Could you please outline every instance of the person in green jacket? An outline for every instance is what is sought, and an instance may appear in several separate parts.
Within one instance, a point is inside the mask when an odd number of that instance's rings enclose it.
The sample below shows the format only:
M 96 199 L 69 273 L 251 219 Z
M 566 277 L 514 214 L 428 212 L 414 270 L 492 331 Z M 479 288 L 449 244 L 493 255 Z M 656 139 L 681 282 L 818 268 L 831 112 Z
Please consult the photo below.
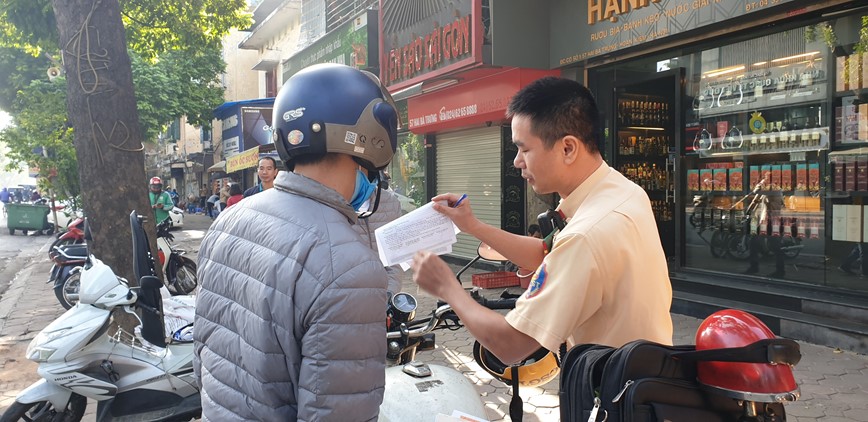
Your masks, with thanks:
M 169 218 L 169 210 L 171 210 L 173 206 L 173 202 L 169 194 L 162 190 L 162 180 L 158 177 L 152 177 L 149 184 L 150 190 L 149 195 L 151 207 L 154 211 L 155 219 L 155 224 L 158 224 L 168 218 Z

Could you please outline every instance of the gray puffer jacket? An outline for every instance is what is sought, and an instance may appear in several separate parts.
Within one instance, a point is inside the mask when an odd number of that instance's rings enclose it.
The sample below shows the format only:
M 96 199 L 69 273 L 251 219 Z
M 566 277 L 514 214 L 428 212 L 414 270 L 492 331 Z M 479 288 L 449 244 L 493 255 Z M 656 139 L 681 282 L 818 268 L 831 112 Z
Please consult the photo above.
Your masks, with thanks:
M 401 216 L 401 207 L 400 200 L 393 191 L 387 190 L 381 190 L 380 199 L 377 210 L 373 214 L 366 218 L 360 218 L 354 228 L 362 237 L 372 250 L 376 252 L 378 248 L 375 236 L 375 230 L 396 219 Z M 401 291 L 401 281 L 400 276 L 402 271 L 398 265 L 386 267 L 388 278 L 388 291 L 394 294 Z M 368 200 L 370 206 L 372 206 L 375 199 L 376 190 Z
M 356 214 L 336 191 L 295 173 L 281 172 L 273 188 L 241 201 L 221 214 L 203 239 L 198 260 L 199 291 L 196 305 L 194 366 L 201 388 L 204 421 L 252 421 L 363 421 L 376 419 L 384 392 L 386 343 L 385 338 L 386 274 L 377 256 L 352 228 Z

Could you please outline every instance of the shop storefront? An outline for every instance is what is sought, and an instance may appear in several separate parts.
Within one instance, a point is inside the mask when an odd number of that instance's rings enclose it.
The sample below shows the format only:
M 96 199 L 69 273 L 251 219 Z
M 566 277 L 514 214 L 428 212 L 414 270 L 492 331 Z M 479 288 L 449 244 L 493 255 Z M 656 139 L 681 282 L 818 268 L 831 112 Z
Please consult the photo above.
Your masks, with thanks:
M 604 2 L 558 2 L 556 18 L 581 23 L 580 35 L 570 33 L 575 45 L 553 39 L 553 64 L 585 81 L 597 97 L 604 118 L 607 162 L 645 188 L 651 198 L 676 290 L 674 309 L 699 314 L 714 307 L 743 306 L 767 318 L 776 331 L 797 338 L 807 338 L 865 352 L 868 321 L 868 285 L 863 277 L 861 247 L 868 239 L 868 203 L 864 203 L 868 179 L 868 57 L 852 51 L 865 10 L 854 2 L 833 1 L 823 2 L 792 1 L 758 2 L 738 0 L 645 3 L 636 7 L 613 10 Z M 822 34 L 827 26 L 837 33 L 837 43 L 829 46 Z
M 492 13 L 494 5 L 482 0 L 468 0 L 425 10 L 405 10 L 401 1 L 382 0 L 380 5 L 382 29 L 380 78 L 400 103 L 406 102 L 405 134 L 393 164 L 393 181 L 397 171 L 415 174 L 415 182 L 408 181 L 421 202 L 439 192 L 467 193 L 473 202 L 474 212 L 483 221 L 516 233 L 524 234 L 529 223 L 528 215 L 537 215 L 546 206 L 537 198 L 529 199 L 526 184 L 512 164 L 516 152 L 511 140 L 511 132 L 504 114 L 509 100 L 521 87 L 538 78 L 560 72 L 547 69 L 545 57 L 537 54 L 547 48 L 546 43 L 528 38 L 519 43 L 509 38 L 517 34 L 508 30 L 520 22 L 530 30 L 544 30 L 548 17 L 530 4 L 498 4 L 498 14 Z M 465 259 L 475 257 L 478 240 L 461 233 L 451 255 Z M 412 156 L 417 171 L 408 171 L 403 164 L 407 156 Z M 420 145 L 426 154 L 423 162 L 418 155 Z M 415 19 L 405 19 L 409 12 Z
M 233 182 L 242 184 L 243 189 L 251 187 L 258 182 L 256 178 L 258 161 L 260 157 L 274 150 L 271 135 L 271 123 L 274 98 L 259 99 L 231 102 L 227 102 L 215 109 L 214 116 L 222 121 L 222 158 L 225 162 L 224 173 L 213 173 L 210 190 L 221 189 L 225 183 Z M 215 180 L 213 175 L 220 176 Z

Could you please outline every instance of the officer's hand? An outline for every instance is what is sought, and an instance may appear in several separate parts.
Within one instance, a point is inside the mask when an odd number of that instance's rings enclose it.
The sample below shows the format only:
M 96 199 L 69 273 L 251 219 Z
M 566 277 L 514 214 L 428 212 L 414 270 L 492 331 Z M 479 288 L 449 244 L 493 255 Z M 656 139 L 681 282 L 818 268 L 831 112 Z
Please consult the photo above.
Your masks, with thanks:
M 450 218 L 461 231 L 470 234 L 474 233 L 473 229 L 479 222 L 474 215 L 471 208 L 469 197 L 465 197 L 457 207 L 454 206 L 462 196 L 451 193 L 443 193 L 432 198 L 433 206 L 434 209 Z M 437 201 L 447 201 L 448 206 L 438 204 Z
M 455 277 L 448 265 L 438 256 L 428 251 L 420 251 L 415 254 L 411 267 L 414 273 L 413 279 L 423 290 L 432 295 L 442 299 L 445 295 L 446 290 L 451 287 L 457 288 L 461 288 L 460 284 L 456 282 Z

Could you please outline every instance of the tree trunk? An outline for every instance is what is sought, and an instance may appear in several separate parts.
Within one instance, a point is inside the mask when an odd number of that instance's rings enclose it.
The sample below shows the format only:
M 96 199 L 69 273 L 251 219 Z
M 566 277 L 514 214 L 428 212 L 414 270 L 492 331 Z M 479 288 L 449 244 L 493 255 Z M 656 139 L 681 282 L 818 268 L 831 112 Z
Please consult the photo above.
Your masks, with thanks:
M 74 143 L 77 155 L 84 208 L 93 237 L 89 244 L 90 252 L 111 267 L 117 275 L 126 278 L 132 286 L 139 285 L 133 274 L 132 246 L 129 217 L 132 210 L 148 217 L 147 229 L 151 243 L 151 251 L 155 250 L 153 213 L 150 207 L 144 164 L 143 141 L 139 125 L 130 64 L 118 0 L 52 0 L 67 79 L 68 114 L 74 130 Z

